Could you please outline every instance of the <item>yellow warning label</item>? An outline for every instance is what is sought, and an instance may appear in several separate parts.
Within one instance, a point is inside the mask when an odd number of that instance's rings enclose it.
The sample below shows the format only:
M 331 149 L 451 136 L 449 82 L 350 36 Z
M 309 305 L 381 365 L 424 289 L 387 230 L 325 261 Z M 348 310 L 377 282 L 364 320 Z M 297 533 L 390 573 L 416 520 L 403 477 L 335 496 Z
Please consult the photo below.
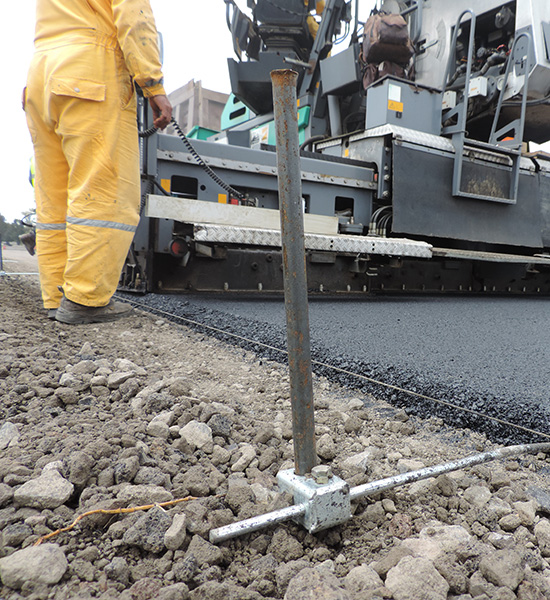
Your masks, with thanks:
M 403 106 L 404 106 L 402 102 L 398 102 L 390 100 L 388 102 L 388 110 L 390 110 L 398 112 L 403 112 Z
M 170 193 L 171 191 L 171 180 L 169 179 L 161 179 L 161 187 L 165 190 Z
M 228 204 L 227 203 L 227 195 L 225 194 L 218 194 L 218 203 Z

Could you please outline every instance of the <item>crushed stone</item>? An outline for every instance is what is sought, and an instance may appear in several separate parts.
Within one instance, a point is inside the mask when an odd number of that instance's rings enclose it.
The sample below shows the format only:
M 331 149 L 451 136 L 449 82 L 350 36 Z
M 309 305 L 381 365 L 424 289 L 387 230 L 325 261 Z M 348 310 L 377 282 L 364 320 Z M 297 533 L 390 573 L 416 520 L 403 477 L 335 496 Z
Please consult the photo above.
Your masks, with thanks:
M 277 491 L 276 472 L 293 466 L 289 380 L 286 366 L 185 327 L 136 311 L 131 318 L 111 324 L 72 326 L 51 322 L 40 308 L 36 284 L 13 276 L 0 279 L 0 303 L 4 315 L 0 327 L 0 531 L 0 599 L 175 600 L 200 599 L 247 600 L 321 597 L 357 600 L 405 600 L 431 586 L 430 598 L 445 600 L 522 600 L 550 598 L 550 541 L 549 460 L 542 454 L 482 465 L 394 489 L 353 503 L 353 519 L 343 525 L 313 535 L 290 521 L 216 546 L 207 541 L 210 529 L 289 505 L 290 499 Z M 419 418 L 361 391 L 345 389 L 317 374 L 314 378 L 317 438 L 324 462 L 338 475 L 354 486 L 424 466 L 434 465 L 498 447 L 481 433 L 450 428 L 439 418 Z M 52 553 L 57 565 L 50 578 L 33 566 L 33 545 L 40 537 L 67 526 L 86 510 L 114 510 L 190 497 L 195 499 L 148 511 L 85 517 L 72 529 L 37 546 L 47 559 Z M 39 484 L 55 481 L 62 490 L 52 499 Z

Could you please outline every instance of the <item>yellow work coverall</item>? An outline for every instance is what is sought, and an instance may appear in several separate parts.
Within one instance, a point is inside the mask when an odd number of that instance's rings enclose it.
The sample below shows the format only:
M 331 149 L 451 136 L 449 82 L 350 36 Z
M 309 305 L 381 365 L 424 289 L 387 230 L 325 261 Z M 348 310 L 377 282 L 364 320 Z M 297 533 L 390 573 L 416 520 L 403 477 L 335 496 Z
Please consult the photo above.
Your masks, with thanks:
M 25 102 L 27 120 L 34 146 L 36 169 L 37 249 L 42 295 L 45 308 L 58 308 L 61 298 L 60 285 L 68 299 L 86 306 L 106 306 L 116 289 L 122 267 L 139 220 L 140 189 L 139 150 L 136 120 L 136 102 L 133 79 L 139 84 L 146 97 L 164 94 L 158 44 L 158 36 L 149 0 L 37 0 L 35 51 L 28 74 Z
M 307 19 L 307 23 L 310 34 L 315 39 L 317 35 L 319 28 L 319 24 L 312 15 L 308 15 Z M 325 0 L 316 0 L 316 13 L 319 17 L 324 12 L 325 6 Z M 309 0 L 303 0 L 307 8 L 309 4 Z

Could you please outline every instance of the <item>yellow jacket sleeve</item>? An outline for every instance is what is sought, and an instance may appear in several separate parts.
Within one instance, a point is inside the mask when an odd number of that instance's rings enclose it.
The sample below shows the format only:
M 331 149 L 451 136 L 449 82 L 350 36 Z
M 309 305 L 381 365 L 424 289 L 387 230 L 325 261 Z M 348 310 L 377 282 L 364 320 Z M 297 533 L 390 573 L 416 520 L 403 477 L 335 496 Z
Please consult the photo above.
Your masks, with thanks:
M 112 7 L 115 27 L 117 31 L 117 35 L 128 69 L 146 97 L 165 94 L 160 59 L 158 39 L 158 34 L 149 0 L 112 0 Z

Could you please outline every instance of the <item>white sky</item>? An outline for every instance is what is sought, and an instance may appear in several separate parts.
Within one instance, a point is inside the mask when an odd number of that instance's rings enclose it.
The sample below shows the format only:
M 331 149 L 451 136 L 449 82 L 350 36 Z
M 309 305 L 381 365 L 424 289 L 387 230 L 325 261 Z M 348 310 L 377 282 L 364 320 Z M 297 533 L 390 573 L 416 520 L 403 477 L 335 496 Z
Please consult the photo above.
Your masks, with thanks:
M 0 40 L 5 90 L 0 97 L 0 112 L 3 116 L 0 170 L 0 213 L 10 222 L 21 216 L 22 212 L 34 206 L 33 190 L 28 181 L 29 160 L 32 154 L 32 146 L 21 106 L 21 94 L 25 84 L 27 70 L 33 51 L 35 0 L 5 1 L 5 24 Z M 230 87 L 226 64 L 227 57 L 233 56 L 231 37 L 226 25 L 224 0 L 150 0 L 158 28 L 162 32 L 164 41 L 164 66 L 165 84 L 168 94 L 193 79 L 203 82 L 204 87 L 217 91 L 229 93 Z M 363 0 L 361 18 L 367 18 L 374 0 Z M 246 6 L 245 0 L 237 0 L 241 8 Z

